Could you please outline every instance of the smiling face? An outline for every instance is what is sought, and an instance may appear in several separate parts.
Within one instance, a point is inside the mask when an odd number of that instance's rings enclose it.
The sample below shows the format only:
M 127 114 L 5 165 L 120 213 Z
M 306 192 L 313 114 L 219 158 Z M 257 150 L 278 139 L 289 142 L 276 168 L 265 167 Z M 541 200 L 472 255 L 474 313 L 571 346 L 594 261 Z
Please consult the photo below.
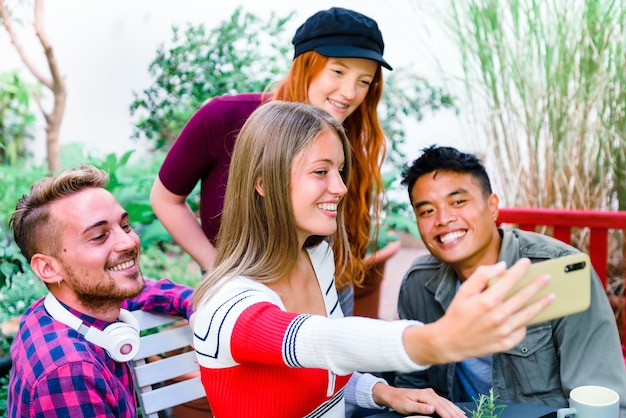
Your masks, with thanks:
M 300 246 L 309 236 L 316 235 L 325 236 L 333 234 L 337 228 L 337 206 L 347 191 L 342 175 L 344 163 L 344 154 L 342 144 L 336 133 L 329 129 L 322 132 L 314 141 L 295 156 L 291 170 L 291 198 Z
M 338 121 L 342 122 L 358 108 L 365 98 L 376 73 L 379 67 L 378 63 L 372 60 L 357 58 L 329 58 L 324 68 L 312 81 L 308 89 L 308 97 L 310 104 L 323 109 L 332 115 Z
M 428 250 L 439 260 L 450 263 L 461 279 L 467 278 L 479 265 L 496 263 L 498 259 L 501 239 L 495 223 L 499 202 L 496 194 L 485 197 L 481 188 L 471 175 L 451 172 L 439 171 L 426 174 L 418 178 L 411 191 L 412 206 L 415 212 L 419 231 Z
M 111 193 L 101 188 L 88 188 L 77 193 L 54 202 L 50 207 L 51 216 L 59 224 L 60 238 L 59 252 L 56 257 L 60 264 L 60 275 L 63 284 L 69 287 L 83 306 L 95 310 L 100 310 L 107 305 L 118 305 L 124 299 L 138 295 L 144 287 L 144 281 L 139 266 L 140 240 L 129 224 L 128 214 L 123 209 Z

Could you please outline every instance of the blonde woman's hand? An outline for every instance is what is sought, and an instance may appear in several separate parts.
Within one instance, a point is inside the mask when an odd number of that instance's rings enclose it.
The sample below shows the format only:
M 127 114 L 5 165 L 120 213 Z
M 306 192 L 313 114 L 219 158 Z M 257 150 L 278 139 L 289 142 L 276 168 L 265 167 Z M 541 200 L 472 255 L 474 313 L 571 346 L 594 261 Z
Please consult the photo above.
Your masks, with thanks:
M 507 270 L 504 263 L 480 267 L 462 284 L 444 316 L 436 322 L 419 327 L 408 328 L 405 332 L 404 341 L 407 352 L 413 360 L 422 365 L 456 362 L 471 357 L 478 357 L 492 353 L 506 351 L 518 344 L 526 335 L 526 323 L 553 301 L 554 295 L 546 295 L 528 306 L 524 306 L 549 282 L 549 276 L 543 275 L 536 278 L 505 301 L 505 296 L 529 268 L 531 262 L 527 259 L 521 259 Z M 490 287 L 489 282 L 494 278 L 498 279 Z

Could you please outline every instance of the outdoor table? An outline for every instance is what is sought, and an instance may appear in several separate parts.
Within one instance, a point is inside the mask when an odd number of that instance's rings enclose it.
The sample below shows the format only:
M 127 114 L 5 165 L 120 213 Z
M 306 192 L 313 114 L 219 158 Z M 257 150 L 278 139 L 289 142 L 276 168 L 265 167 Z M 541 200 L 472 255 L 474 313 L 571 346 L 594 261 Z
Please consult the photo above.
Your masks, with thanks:
M 556 418 L 556 411 L 560 408 L 543 405 L 511 403 L 505 403 L 506 407 L 503 412 L 500 418 Z M 368 418 L 399 418 L 405 416 L 394 412 L 385 412 L 368 416 Z M 468 408 L 473 411 L 476 405 L 472 402 L 456 403 L 464 411 L 468 417 L 472 415 L 464 408 Z M 438 415 L 434 415 L 436 418 Z

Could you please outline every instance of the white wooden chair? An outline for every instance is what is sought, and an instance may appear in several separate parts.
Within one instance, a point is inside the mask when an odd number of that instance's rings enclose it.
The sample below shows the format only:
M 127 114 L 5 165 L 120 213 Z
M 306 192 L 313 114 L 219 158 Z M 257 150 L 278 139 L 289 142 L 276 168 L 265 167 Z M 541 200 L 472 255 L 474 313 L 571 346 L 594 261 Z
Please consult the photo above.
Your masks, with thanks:
M 142 336 L 139 352 L 131 362 L 135 380 L 135 386 L 143 418 L 158 418 L 158 412 L 168 410 L 173 407 L 206 396 L 198 374 L 186 380 L 184 375 L 199 371 L 194 352 L 190 347 L 192 340 L 192 332 L 188 324 L 179 317 L 142 311 L 132 311 L 139 322 L 141 331 L 149 330 L 158 327 L 158 332 Z M 163 357 L 156 361 L 151 361 L 156 357 Z

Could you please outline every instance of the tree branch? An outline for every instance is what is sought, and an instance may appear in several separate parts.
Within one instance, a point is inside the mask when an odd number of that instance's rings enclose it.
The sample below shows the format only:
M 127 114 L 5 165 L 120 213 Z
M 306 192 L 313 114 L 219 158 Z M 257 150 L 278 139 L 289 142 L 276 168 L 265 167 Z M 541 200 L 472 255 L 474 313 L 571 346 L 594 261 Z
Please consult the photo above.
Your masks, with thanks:
M 64 91 L 64 79 L 60 72 L 53 49 L 44 31 L 43 16 L 43 0 L 35 0 L 34 9 L 34 23 L 33 23 L 36 35 L 40 41 L 46 56 L 52 78 L 52 81 L 45 85 L 52 90 L 54 94 Z
M 34 18 L 33 25 L 35 33 L 44 50 L 50 73 L 50 77 L 46 77 L 39 71 L 28 58 L 17 38 L 4 0 L 0 0 L 0 10 L 2 14 L 5 27 L 9 33 L 11 40 L 23 62 L 34 76 L 53 93 L 54 101 L 52 110 L 48 113 L 44 110 L 39 95 L 35 93 L 35 99 L 46 121 L 46 144 L 48 168 L 51 173 L 59 172 L 60 166 L 60 151 L 59 136 L 61 124 L 63 119 L 67 95 L 64 78 L 60 73 L 58 64 L 51 45 L 44 31 L 43 18 L 43 0 L 34 0 Z
M 21 44 L 13 27 L 11 17 L 9 13 L 4 0 L 0 0 L 0 10 L 2 14 L 3 22 L 4 26 L 8 33 L 12 43 L 14 46 L 21 59 L 31 73 L 44 85 L 52 90 L 53 88 L 53 81 L 48 77 L 41 73 L 28 57 L 25 52 L 23 47 Z M 36 10 L 35 14 L 37 15 L 38 4 L 35 5 Z M 39 0 L 35 1 L 39 4 Z M 40 4 L 39 7 L 41 9 Z
M 40 110 L 46 122 L 46 124 L 50 124 L 51 120 L 51 116 L 50 115 L 45 109 L 42 102 L 42 99 L 38 91 L 34 90 L 32 93 L 35 102 L 37 106 Z

